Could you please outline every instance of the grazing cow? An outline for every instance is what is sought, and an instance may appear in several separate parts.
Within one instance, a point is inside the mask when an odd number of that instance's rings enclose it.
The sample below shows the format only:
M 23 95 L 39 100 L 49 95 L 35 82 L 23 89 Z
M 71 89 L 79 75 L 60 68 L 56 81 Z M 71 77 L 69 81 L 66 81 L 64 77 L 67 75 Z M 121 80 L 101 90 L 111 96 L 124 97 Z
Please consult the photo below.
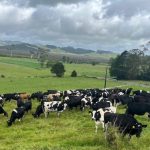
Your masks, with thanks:
M 4 116 L 8 117 L 8 113 L 4 110 L 2 106 L 0 106 L 0 114 L 4 114 Z
M 143 115 L 147 112 L 149 115 L 148 116 L 150 119 L 150 103 L 138 102 L 139 103 L 135 102 L 132 102 L 128 104 L 128 107 L 126 111 L 126 114 L 129 114 L 133 116 L 136 114 L 137 115 Z
M 131 102 L 133 102 L 133 97 L 132 97 L 128 95 L 125 94 L 123 95 L 118 96 L 117 100 L 123 105 L 125 105 Z
M 106 133 L 108 128 L 108 123 L 112 123 L 110 124 L 116 127 L 118 127 L 119 131 L 122 135 L 124 137 L 126 135 L 130 136 L 128 137 L 131 138 L 131 136 L 135 135 L 136 137 L 140 137 L 142 130 L 142 128 L 146 128 L 147 126 L 148 125 L 143 125 L 143 124 L 138 122 L 133 116 L 126 114 L 116 114 L 108 112 L 107 111 L 104 115 L 104 122 L 106 125 Z
M 91 97 L 85 97 L 81 99 L 81 107 L 80 108 L 82 112 L 85 108 L 85 107 L 89 107 L 87 106 L 91 107 L 91 102 L 92 104 L 91 100 L 92 101 Z
M 18 108 L 17 108 L 12 111 L 10 119 L 7 121 L 8 126 L 9 126 L 13 125 L 11 124 L 14 123 L 16 119 L 17 119 L 21 120 L 23 117 L 25 112 L 25 108 L 24 107 L 20 107 Z
M 69 109 L 73 109 L 74 107 L 77 108 L 79 106 L 81 110 L 81 98 L 82 100 L 83 96 L 68 96 L 66 97 L 65 98 L 65 102 L 67 105 Z
M 34 118 L 36 118 L 40 117 L 40 116 L 43 112 L 43 105 L 41 104 L 37 106 L 35 113 L 32 114 Z
M 26 112 L 27 112 L 32 109 L 32 104 L 31 100 L 23 102 L 21 99 L 18 99 L 17 102 L 17 107 L 24 107 Z
M 91 107 L 93 110 L 97 110 L 101 108 L 111 107 L 112 105 L 113 104 L 109 101 L 101 101 L 99 102 L 93 103 L 91 106 Z
M 97 131 L 98 125 L 101 123 L 103 125 L 103 129 L 107 132 L 108 124 L 111 123 L 111 125 L 115 126 L 116 128 L 117 126 L 120 132 L 123 136 L 127 135 L 131 138 L 132 135 L 136 135 L 136 137 L 140 137 L 141 131 L 142 133 L 142 128 L 148 127 L 146 126 L 148 125 L 143 125 L 136 120 L 133 116 L 126 114 L 116 114 L 111 112 L 107 110 L 107 111 L 102 110 L 104 109 L 100 109 L 94 113 L 93 116 L 94 121 L 95 119 L 96 127 L 96 133 Z
M 61 111 L 62 113 L 66 108 L 67 104 L 60 101 L 54 101 L 50 102 L 44 102 L 43 105 L 43 111 L 45 115 L 46 119 L 49 112 L 55 112 L 53 111 L 57 112 L 58 116 L 59 116 Z M 42 110 L 40 109 L 39 109 L 40 111 Z
M 31 94 L 31 99 L 35 99 L 35 98 L 39 101 L 41 101 L 43 98 L 43 93 L 40 91 L 36 92 Z
M 11 99 L 16 100 L 17 98 L 17 93 L 5 93 L 7 94 L 3 94 L 3 97 L 5 101 L 10 101 Z

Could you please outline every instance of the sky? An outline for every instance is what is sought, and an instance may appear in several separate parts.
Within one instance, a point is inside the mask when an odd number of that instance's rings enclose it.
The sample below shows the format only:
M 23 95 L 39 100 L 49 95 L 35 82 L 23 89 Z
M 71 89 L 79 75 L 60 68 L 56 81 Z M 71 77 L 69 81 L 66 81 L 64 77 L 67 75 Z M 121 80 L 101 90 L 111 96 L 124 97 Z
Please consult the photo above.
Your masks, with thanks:
M 59 46 L 72 46 L 76 48 L 83 48 L 97 50 L 123 51 L 138 47 L 139 46 L 146 43 L 150 40 L 150 0 L 0 0 L 0 40 L 16 41 L 20 41 L 25 42 L 36 44 L 47 44 Z

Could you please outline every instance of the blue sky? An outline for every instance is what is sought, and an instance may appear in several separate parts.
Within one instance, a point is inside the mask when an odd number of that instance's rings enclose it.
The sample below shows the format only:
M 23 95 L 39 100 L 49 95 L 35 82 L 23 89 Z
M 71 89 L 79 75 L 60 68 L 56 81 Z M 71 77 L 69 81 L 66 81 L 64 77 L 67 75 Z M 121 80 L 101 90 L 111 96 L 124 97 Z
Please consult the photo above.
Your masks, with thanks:
M 136 48 L 143 44 L 147 43 L 150 39 L 150 29 L 149 31 L 150 23 L 150 0 L 0 0 L 0 40 L 6 40 L 19 41 L 40 44 L 52 44 L 58 46 L 69 46 L 78 47 L 98 50 L 96 49 L 119 51 L 127 50 L 132 48 Z

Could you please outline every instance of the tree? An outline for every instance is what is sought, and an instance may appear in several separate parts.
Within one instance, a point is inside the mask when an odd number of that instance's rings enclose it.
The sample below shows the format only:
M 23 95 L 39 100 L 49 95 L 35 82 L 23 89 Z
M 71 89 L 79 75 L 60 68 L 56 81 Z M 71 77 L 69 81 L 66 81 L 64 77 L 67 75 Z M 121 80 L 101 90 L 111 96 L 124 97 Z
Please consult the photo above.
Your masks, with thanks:
M 127 72 L 128 68 L 127 63 L 127 59 L 129 54 L 128 51 L 124 51 L 122 54 L 117 56 L 116 58 L 111 60 L 111 66 L 109 72 L 110 70 L 110 75 L 112 76 L 116 76 L 118 80 L 119 79 L 126 79 L 127 77 Z
M 71 77 L 77 77 L 77 73 L 74 69 L 71 74 Z
M 65 70 L 64 65 L 60 62 L 58 62 L 52 66 L 51 71 L 52 73 L 56 74 L 57 77 L 62 77 L 64 74 Z

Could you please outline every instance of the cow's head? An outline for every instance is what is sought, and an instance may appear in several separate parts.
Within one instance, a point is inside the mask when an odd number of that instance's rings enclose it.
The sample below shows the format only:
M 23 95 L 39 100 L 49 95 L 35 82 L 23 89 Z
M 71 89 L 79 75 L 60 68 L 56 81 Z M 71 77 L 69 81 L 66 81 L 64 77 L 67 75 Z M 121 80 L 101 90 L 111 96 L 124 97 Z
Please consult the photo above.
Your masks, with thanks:
M 4 116 L 8 117 L 8 113 L 6 112 L 4 112 Z
M 101 116 L 101 115 L 99 111 L 94 111 L 96 110 L 92 111 L 89 111 L 90 115 L 91 113 L 92 119 L 93 120 L 97 121 L 100 120 Z
M 7 122 L 8 127 L 9 126 L 13 125 L 12 124 L 12 123 L 9 119 Z
M 135 123 L 137 124 L 133 125 L 130 133 L 132 135 L 136 135 L 136 137 L 140 137 L 142 130 L 142 128 L 146 128 L 147 126 L 148 125 L 144 125 L 140 123 Z

